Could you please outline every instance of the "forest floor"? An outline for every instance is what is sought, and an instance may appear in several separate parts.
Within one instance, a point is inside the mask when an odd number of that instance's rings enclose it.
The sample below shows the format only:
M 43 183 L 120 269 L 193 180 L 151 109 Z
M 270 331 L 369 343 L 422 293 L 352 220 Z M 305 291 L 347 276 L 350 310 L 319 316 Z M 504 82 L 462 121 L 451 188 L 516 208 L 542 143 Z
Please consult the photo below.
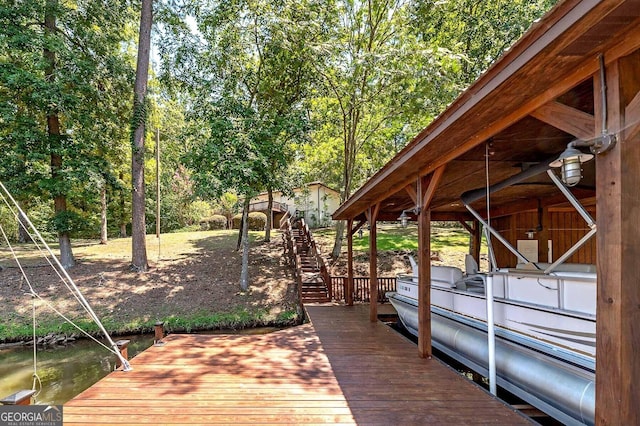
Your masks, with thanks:
M 163 320 L 170 331 L 220 328 L 241 328 L 255 326 L 290 325 L 301 320 L 293 274 L 282 255 L 282 238 L 278 232 L 274 232 L 270 243 L 263 242 L 263 233 L 254 233 L 251 246 L 249 270 L 250 283 L 248 291 L 240 290 L 241 252 L 235 251 L 237 231 L 213 231 L 161 235 L 160 241 L 154 236 L 147 236 L 147 250 L 150 268 L 146 273 L 134 273 L 130 267 L 130 238 L 112 240 L 106 246 L 92 242 L 74 242 L 74 254 L 78 264 L 68 272 L 108 330 L 117 334 L 150 331 L 156 321 Z M 33 249 L 20 246 L 18 250 L 29 282 L 24 278 L 6 247 L 0 247 L 0 318 L 0 342 L 20 339 L 31 334 L 32 302 L 29 294 L 29 283 L 38 294 L 66 316 L 84 325 L 88 317 L 47 262 L 37 257 Z M 70 328 L 41 301 L 36 300 L 36 317 L 40 336 L 48 333 L 63 334 L 71 333 Z

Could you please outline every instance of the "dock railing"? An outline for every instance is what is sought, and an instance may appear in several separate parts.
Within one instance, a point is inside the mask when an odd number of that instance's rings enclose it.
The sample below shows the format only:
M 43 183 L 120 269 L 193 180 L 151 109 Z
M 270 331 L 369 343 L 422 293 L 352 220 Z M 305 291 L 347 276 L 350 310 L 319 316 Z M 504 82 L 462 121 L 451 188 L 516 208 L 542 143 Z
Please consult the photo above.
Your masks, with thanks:
M 353 298 L 354 302 L 370 302 L 370 277 L 354 277 L 354 291 Z M 386 297 L 386 293 L 392 291 L 396 291 L 396 277 L 378 277 L 378 294 L 377 303 L 383 303 L 388 302 L 388 298 Z M 336 301 L 344 301 L 345 299 L 347 284 L 347 276 L 331 276 L 331 283 L 333 298 Z

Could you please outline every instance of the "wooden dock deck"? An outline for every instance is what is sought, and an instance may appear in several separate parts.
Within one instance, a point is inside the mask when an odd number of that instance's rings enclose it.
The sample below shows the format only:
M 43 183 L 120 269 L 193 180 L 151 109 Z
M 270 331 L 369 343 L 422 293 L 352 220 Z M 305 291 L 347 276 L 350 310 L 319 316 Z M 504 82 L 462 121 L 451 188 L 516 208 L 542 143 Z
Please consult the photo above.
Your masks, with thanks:
M 442 424 L 526 424 L 530 422 L 436 360 L 419 359 L 415 345 L 382 323 L 369 323 L 367 306 L 306 306 L 312 323 L 264 335 L 169 335 L 164 346 L 153 346 L 131 360 L 134 371 L 112 373 L 64 406 L 64 424 L 323 424 L 395 425 Z

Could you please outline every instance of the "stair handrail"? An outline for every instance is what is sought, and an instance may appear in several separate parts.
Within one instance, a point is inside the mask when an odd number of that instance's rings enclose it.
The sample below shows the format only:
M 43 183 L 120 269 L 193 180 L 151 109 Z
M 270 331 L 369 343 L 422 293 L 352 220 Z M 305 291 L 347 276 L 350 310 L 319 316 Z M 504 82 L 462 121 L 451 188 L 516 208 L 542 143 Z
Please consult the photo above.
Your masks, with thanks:
M 291 220 L 290 219 L 285 222 L 285 228 L 283 234 L 283 238 L 285 238 L 285 250 L 289 262 L 294 270 L 300 301 L 302 297 L 302 261 L 293 237 Z
M 291 225 L 290 221 L 291 215 L 289 211 L 287 210 L 283 215 L 280 220 L 279 223 L 279 229 L 284 229 L 288 224 L 288 228 L 289 230 L 291 229 Z
M 320 270 L 321 275 L 324 282 L 327 287 L 328 296 L 331 301 L 333 297 L 333 291 L 331 283 L 331 279 L 325 261 L 315 240 L 312 234 L 308 225 L 302 217 L 301 222 L 301 226 L 304 232 L 305 237 L 309 243 L 309 247 L 316 263 Z

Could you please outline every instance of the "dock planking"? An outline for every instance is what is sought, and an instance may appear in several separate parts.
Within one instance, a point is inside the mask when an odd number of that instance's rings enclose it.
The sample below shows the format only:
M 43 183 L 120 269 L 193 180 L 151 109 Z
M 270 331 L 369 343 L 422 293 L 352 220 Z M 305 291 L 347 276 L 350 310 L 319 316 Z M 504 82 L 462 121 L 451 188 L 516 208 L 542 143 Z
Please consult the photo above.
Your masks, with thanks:
M 66 404 L 64 408 L 64 424 L 342 424 L 379 425 L 402 424 L 530 424 L 528 420 L 506 406 L 435 359 L 420 359 L 414 344 L 381 323 L 369 323 L 367 306 L 306 306 L 311 323 L 264 335 L 169 335 L 164 346 L 153 346 L 131 360 L 134 371 L 114 372 Z

